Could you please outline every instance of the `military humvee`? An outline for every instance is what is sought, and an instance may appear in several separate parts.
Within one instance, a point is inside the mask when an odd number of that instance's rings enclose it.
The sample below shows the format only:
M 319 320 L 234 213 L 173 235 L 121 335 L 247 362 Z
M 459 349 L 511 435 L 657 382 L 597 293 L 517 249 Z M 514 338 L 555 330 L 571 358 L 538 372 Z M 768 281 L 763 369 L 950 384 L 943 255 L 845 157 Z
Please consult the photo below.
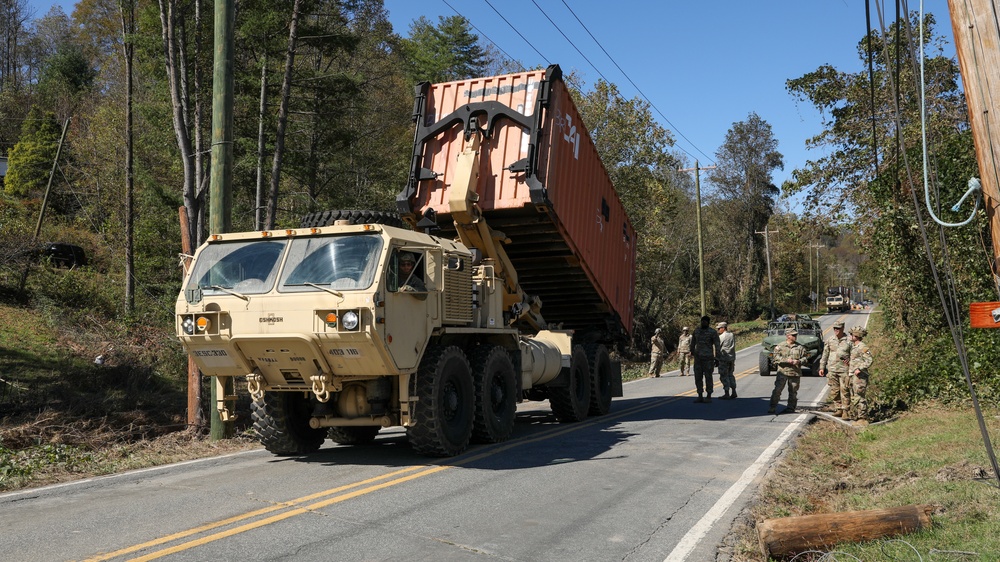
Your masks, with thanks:
M 808 368 L 803 370 L 804 375 L 807 371 L 818 377 L 818 363 L 822 353 L 823 341 L 822 337 L 823 331 L 819 323 L 806 314 L 790 314 L 780 316 L 776 319 L 768 323 L 759 358 L 759 371 L 762 376 L 768 376 L 776 367 L 772 360 L 773 347 L 786 340 L 785 329 L 794 328 L 798 333 L 796 341 L 808 350 Z

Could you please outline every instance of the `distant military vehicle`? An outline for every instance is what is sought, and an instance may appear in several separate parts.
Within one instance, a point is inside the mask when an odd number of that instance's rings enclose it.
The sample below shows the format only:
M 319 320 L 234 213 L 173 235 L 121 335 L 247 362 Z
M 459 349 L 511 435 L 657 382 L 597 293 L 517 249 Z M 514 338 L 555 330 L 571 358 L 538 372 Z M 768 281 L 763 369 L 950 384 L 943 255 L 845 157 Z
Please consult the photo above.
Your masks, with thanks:
M 823 343 L 822 334 L 822 329 L 818 321 L 805 314 L 790 314 L 781 316 L 768 324 L 759 357 L 759 368 L 761 376 L 769 376 L 777 367 L 772 360 L 773 349 L 776 345 L 786 340 L 785 329 L 794 328 L 798 332 L 797 342 L 805 347 L 808 353 L 808 371 L 812 374 L 818 376 L 818 363 L 821 356 Z

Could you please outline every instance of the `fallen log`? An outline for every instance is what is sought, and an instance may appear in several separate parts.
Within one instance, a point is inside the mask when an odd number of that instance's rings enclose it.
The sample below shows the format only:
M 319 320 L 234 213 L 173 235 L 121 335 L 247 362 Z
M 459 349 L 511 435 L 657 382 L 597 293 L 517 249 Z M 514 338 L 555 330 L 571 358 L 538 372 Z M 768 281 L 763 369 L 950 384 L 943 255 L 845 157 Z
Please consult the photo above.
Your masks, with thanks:
M 909 505 L 896 508 L 800 516 L 765 520 L 757 525 L 760 545 L 765 556 L 780 559 L 805 551 L 832 547 L 842 542 L 860 542 L 904 534 L 932 527 L 930 515 L 934 508 L 930 505 Z

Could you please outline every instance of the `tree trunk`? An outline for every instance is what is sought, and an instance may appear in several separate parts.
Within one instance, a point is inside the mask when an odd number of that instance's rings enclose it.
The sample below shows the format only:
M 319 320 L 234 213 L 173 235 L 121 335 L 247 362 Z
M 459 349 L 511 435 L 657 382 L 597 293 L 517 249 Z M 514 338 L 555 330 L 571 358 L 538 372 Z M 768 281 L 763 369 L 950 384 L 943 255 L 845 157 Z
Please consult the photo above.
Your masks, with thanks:
M 134 0 L 122 0 L 120 5 L 126 78 L 125 137 L 126 144 L 125 163 L 125 274 L 126 278 L 125 291 L 125 311 L 128 316 L 134 312 L 135 301 L 134 240 L 134 198 L 133 125 L 132 99 L 133 89 L 133 63 L 135 23 L 135 9 Z
M 766 557 L 781 559 L 804 551 L 829 548 L 844 542 L 861 542 L 908 533 L 931 527 L 930 513 L 935 509 L 929 505 L 909 505 L 896 508 L 802 516 L 765 520 L 758 525 L 759 540 L 762 551 Z
M 284 72 L 276 135 L 276 143 L 271 176 L 266 229 L 270 230 L 275 227 L 277 207 L 278 190 L 283 153 L 292 75 L 297 39 L 297 27 L 301 0 L 295 0 L 290 24 L 289 41 Z
M 204 216 L 203 201 L 198 198 L 192 145 L 186 109 L 186 90 L 182 79 L 185 74 L 177 32 L 176 0 L 158 0 L 169 90 L 172 104 L 172 121 L 182 164 L 183 174 L 182 196 L 189 222 L 189 232 L 196 248 L 203 240 L 203 220 Z
M 267 56 L 265 51 L 262 57 L 262 63 L 258 122 L 258 140 L 256 186 L 255 215 L 254 230 L 262 230 L 264 226 L 264 175 L 263 170 L 266 146 L 265 137 L 265 118 L 267 95 Z

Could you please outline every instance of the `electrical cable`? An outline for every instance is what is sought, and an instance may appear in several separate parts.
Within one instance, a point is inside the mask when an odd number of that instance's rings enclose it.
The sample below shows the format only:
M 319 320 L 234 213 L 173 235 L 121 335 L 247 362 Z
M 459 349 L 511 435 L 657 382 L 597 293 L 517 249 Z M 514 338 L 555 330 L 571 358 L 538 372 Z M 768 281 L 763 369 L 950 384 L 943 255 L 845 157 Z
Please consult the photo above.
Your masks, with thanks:
M 686 141 L 699 153 L 704 156 L 712 165 L 717 164 L 714 160 L 683 134 L 656 106 L 642 91 L 607 51 L 575 13 L 565 0 L 561 0 L 569 11 L 609 59 L 642 97 L 664 120 L 678 135 Z M 677 147 L 694 159 L 698 159 L 682 147 Z
M 512 57 L 497 43 L 490 38 L 472 23 L 470 19 L 465 16 L 456 9 L 446 0 L 441 1 L 461 17 L 481 35 L 503 53 L 506 58 L 511 62 L 520 63 Z
M 930 217 L 941 226 L 950 227 L 958 227 L 967 225 L 976 218 L 979 204 L 979 197 L 977 192 L 975 199 L 974 208 L 967 220 L 957 223 L 946 223 L 939 219 L 932 209 L 930 201 L 927 144 L 926 117 L 926 96 L 924 50 L 924 31 L 923 0 L 919 1 L 919 53 L 920 81 L 918 93 L 920 108 L 920 112 L 923 166 L 923 183 L 926 207 Z M 981 184 L 977 178 L 973 177 L 968 181 L 968 189 L 952 210 L 957 211 L 962 202 L 972 193 L 981 191 Z
M 517 33 L 519 37 L 535 51 L 539 56 L 542 59 L 546 62 L 546 65 L 551 65 L 550 61 L 529 41 L 524 37 L 518 29 L 514 26 L 491 4 L 489 0 L 484 0 L 489 7 L 509 26 Z
M 536 7 L 550 23 L 576 51 L 601 77 L 604 81 L 610 84 L 611 82 L 589 59 L 561 29 L 538 4 L 535 0 L 531 0 Z
M 867 51 L 869 78 L 871 111 L 872 113 L 872 133 L 874 164 L 874 170 L 877 181 L 879 175 L 878 158 L 878 151 L 876 109 L 873 63 L 874 55 L 872 47 L 872 36 L 870 10 L 870 0 L 865 0 L 867 40 Z
M 946 320 L 949 326 L 960 364 L 971 397 L 986 451 L 991 463 L 1000 488 L 1000 469 L 984 419 L 975 386 L 972 380 L 962 326 L 959 321 L 958 299 L 947 250 L 948 246 L 943 228 L 939 228 L 946 285 L 948 294 L 946 295 L 928 238 L 925 224 L 920 212 L 920 203 L 915 190 L 909 189 L 911 200 L 925 253 L 935 284 Z M 899 140 L 902 127 L 902 112 L 900 108 L 898 55 L 902 23 L 899 17 L 899 0 L 897 0 L 896 35 L 897 66 L 894 80 L 892 73 L 888 74 L 896 92 L 893 100 L 897 138 Z M 910 185 L 915 185 L 914 177 L 906 151 L 902 150 L 902 158 Z M 881 8 L 876 1 L 883 38 L 889 37 Z M 890 60 L 887 42 L 883 39 L 883 48 L 886 60 Z M 900 150 L 897 142 L 896 150 Z

